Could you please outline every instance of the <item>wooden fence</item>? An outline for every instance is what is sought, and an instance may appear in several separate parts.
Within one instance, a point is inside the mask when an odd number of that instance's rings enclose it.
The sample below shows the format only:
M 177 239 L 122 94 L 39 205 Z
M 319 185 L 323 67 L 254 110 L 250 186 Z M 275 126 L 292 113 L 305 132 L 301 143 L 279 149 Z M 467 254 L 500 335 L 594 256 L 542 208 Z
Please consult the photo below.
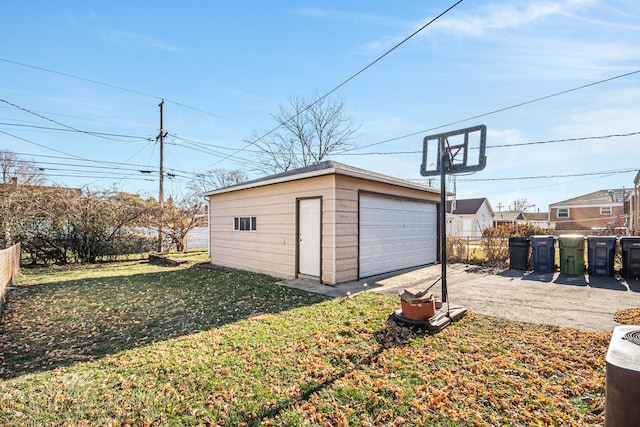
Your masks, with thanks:
M 11 247 L 6 249 L 0 250 L 0 312 L 5 298 L 7 287 L 12 284 L 14 279 L 19 271 L 20 259 L 20 244 L 16 244 Z

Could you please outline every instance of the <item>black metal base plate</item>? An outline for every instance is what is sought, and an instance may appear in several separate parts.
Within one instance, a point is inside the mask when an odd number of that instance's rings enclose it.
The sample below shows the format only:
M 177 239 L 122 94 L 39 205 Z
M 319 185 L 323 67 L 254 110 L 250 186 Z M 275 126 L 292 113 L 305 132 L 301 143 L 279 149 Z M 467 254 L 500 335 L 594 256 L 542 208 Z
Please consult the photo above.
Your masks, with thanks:
M 395 310 L 390 316 L 390 318 L 397 322 L 410 326 L 422 329 L 426 329 L 433 332 L 438 332 L 442 330 L 452 322 L 460 319 L 467 313 L 467 308 L 461 306 L 451 305 L 448 307 L 444 304 L 443 307 L 436 311 L 436 314 L 431 318 L 424 320 L 416 320 L 407 318 L 402 315 L 402 310 L 400 309 Z

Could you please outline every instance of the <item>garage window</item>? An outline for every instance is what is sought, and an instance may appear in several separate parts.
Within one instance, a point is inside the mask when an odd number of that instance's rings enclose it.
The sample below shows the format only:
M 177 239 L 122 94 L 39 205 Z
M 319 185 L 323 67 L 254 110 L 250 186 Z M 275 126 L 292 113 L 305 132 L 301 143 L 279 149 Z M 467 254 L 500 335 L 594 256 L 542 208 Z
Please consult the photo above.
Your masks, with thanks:
M 612 213 L 612 207 L 608 206 L 610 207 L 601 207 L 600 210 L 600 214 L 603 215 L 611 215 Z
M 569 218 L 569 214 L 570 212 L 569 208 L 559 208 L 557 211 L 557 218 Z
M 234 225 L 234 231 L 256 231 L 256 216 L 252 217 L 234 217 L 233 227 Z

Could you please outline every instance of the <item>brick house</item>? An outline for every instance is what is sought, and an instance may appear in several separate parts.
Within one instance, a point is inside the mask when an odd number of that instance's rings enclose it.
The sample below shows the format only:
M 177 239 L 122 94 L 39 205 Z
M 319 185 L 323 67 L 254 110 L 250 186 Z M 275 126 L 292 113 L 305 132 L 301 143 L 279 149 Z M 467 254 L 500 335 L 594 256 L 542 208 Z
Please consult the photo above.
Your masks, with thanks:
M 626 227 L 625 202 L 630 192 L 624 189 L 615 189 L 613 190 L 601 190 L 549 205 L 549 220 L 556 223 L 555 234 L 581 234 L 586 235 L 593 234 L 595 230 L 616 227 Z

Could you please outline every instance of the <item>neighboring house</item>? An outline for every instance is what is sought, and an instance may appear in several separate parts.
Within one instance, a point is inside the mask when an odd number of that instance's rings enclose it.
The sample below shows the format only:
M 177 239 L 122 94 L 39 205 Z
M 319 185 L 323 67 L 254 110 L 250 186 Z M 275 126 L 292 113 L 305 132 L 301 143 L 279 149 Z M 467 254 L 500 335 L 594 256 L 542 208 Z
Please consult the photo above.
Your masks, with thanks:
M 454 202 L 448 200 L 446 209 L 447 217 L 447 235 L 456 236 L 479 240 L 482 236 L 482 231 L 486 228 L 493 226 L 493 218 L 494 212 L 487 198 L 475 198 L 473 199 L 459 199 Z
M 538 212 L 536 213 L 524 213 L 525 222 L 534 226 L 539 227 L 545 229 L 554 229 L 556 224 L 549 220 L 549 212 Z
M 521 211 L 506 211 L 494 213 L 494 226 L 505 225 L 514 225 L 518 223 L 525 223 L 526 219 L 525 214 Z
M 439 190 L 331 161 L 318 164 L 215 190 L 205 194 L 209 201 L 210 255 L 212 264 L 266 273 L 276 277 L 289 278 L 300 277 L 335 284 L 393 271 L 432 263 L 438 260 L 438 213 Z
M 630 191 L 623 189 L 601 190 L 549 205 L 550 215 L 550 221 L 555 222 L 555 234 L 580 234 L 589 235 L 596 229 L 626 227 L 624 202 Z

